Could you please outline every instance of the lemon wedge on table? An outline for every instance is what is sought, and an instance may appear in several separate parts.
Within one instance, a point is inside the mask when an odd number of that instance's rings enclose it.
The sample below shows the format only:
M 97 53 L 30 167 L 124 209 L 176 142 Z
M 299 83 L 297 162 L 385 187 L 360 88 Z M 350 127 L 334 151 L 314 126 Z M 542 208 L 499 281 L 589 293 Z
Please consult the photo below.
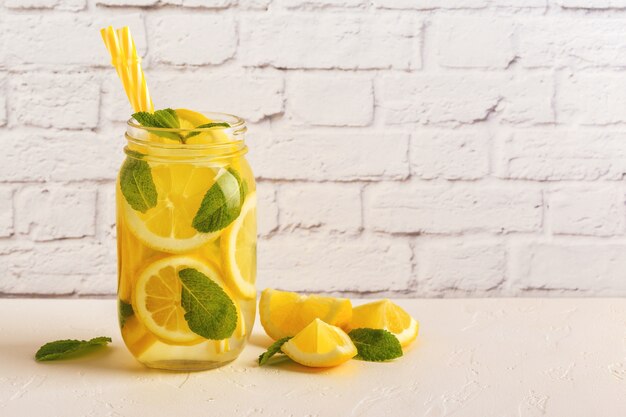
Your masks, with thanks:
M 286 342 L 282 347 L 282 351 L 290 358 L 296 362 L 309 367 L 328 367 L 340 365 L 357 355 L 357 350 L 350 338 L 343 330 L 338 327 L 330 325 L 319 319 L 315 319 L 295 336 Z
M 388 299 L 382 300 L 361 305 L 353 308 L 352 318 L 350 324 L 350 329 L 363 328 L 384 329 L 395 335 L 403 348 L 416 339 L 419 329 L 419 323 L 404 310 L 399 306 Z
M 256 296 L 255 280 L 256 276 L 256 192 L 251 192 L 246 198 L 244 202 L 239 216 L 223 233 L 221 238 L 222 260 L 226 274 L 227 281 L 234 290 L 242 297 L 246 299 L 250 299 Z
M 320 319 L 334 326 L 345 327 L 349 325 L 352 314 L 352 306 L 350 300 L 343 298 L 336 298 L 317 295 L 303 295 L 293 292 L 280 291 L 268 288 L 262 292 L 259 305 L 261 323 L 268 335 L 275 340 L 285 337 L 295 335 L 316 319 Z
M 238 305 L 229 293 L 219 270 L 211 264 L 190 256 L 174 256 L 159 260 L 149 265 L 140 275 L 135 286 L 134 306 L 135 312 L 142 323 L 150 332 L 167 343 L 180 344 L 192 344 L 199 343 L 205 339 L 190 329 L 185 318 L 185 311 L 181 304 L 182 285 L 178 275 L 181 270 L 191 268 L 199 272 L 220 286 L 232 300 L 237 310 L 237 326 L 233 335 L 240 337 L 244 332 L 244 325 L 242 315 Z

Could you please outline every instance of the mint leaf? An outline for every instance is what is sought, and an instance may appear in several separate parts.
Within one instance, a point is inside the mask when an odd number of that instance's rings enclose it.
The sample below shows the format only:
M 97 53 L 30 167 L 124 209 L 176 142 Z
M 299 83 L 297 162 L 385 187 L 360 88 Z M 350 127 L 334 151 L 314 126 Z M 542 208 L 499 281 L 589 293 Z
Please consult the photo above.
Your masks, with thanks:
M 40 348 L 36 353 L 34 358 L 38 361 L 47 361 L 70 358 L 89 351 L 96 347 L 103 346 L 111 342 L 111 338 L 107 337 L 97 337 L 87 341 L 83 340 L 59 340 L 47 343 L 40 347 Z
M 351 331 L 348 334 L 357 348 L 358 354 L 355 358 L 367 361 L 385 361 L 401 357 L 403 354 L 401 346 L 397 338 L 391 333 L 382 329 L 358 328 Z
M 128 156 L 137 159 L 142 159 L 145 155 L 137 151 L 126 149 L 125 151 Z
M 230 168 L 225 170 L 223 167 L 217 175 L 215 182 L 206 193 L 196 214 L 192 222 L 192 226 L 200 232 L 206 233 L 218 231 L 226 227 L 239 216 L 246 192 L 246 188 L 236 171 Z
M 176 113 L 173 109 L 167 108 L 162 110 L 158 110 L 153 113 L 145 112 L 138 112 L 133 114 L 132 117 L 141 125 L 145 127 L 164 128 L 172 128 L 176 129 L 180 128 L 180 122 Z M 185 144 L 185 137 L 178 133 L 174 132 L 166 132 L 147 129 L 147 130 L 156 135 L 179 141 Z
M 122 167 L 120 173 L 120 187 L 123 195 L 128 203 L 133 209 L 144 213 L 157 204 L 157 191 L 152 176 L 149 164 L 145 161 L 132 158 L 127 158 Z
M 138 121 L 141 125 L 146 127 L 167 128 L 180 128 L 180 123 L 178 117 L 175 111 L 171 108 L 167 108 L 162 110 L 157 110 L 153 113 L 145 112 L 137 112 L 132 115 L 133 118 Z
M 270 358 L 281 351 L 282 345 L 293 337 L 289 336 L 280 339 L 276 341 L 271 345 L 269 346 L 268 350 L 259 356 L 258 361 L 260 367 L 266 364 Z
M 134 314 L 134 311 L 132 305 L 120 299 L 119 301 L 118 299 L 118 316 L 120 327 L 123 327 L 127 319 Z
M 186 312 L 184 317 L 193 332 L 207 339 L 219 340 L 231 337 L 237 325 L 237 310 L 231 299 L 220 286 L 204 274 L 193 268 L 185 268 L 178 273 L 182 284 L 181 304 Z
M 216 127 L 221 127 L 230 128 L 229 124 L 225 122 L 216 122 L 214 123 L 209 123 L 198 126 L 193 129 L 209 128 Z M 185 141 L 190 138 L 200 134 L 203 132 L 193 130 L 187 134 L 185 138 Z

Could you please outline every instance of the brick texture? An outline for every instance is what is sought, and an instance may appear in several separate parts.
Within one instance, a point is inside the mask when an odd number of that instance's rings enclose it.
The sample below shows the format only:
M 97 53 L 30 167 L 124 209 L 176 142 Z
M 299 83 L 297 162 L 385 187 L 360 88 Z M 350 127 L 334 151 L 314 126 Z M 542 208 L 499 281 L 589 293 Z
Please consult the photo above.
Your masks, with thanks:
M 354 184 L 343 184 L 330 188 L 322 184 L 290 184 L 281 185 L 278 199 L 282 209 L 281 214 L 281 226 L 289 228 L 301 228 L 310 229 L 321 228 L 346 232 L 356 232 L 360 230 L 362 224 L 361 213 L 361 191 L 359 186 Z M 319 204 L 322 200 L 325 204 Z
M 14 215 L 13 204 L 13 189 L 5 186 L 0 188 L 0 237 L 6 237 L 10 236 L 13 232 L 14 227 L 13 225 L 14 221 L 13 219 Z
M 530 19 L 519 23 L 519 57 L 522 65 L 529 68 L 552 67 L 598 68 L 609 67 L 624 67 L 626 58 L 624 53 L 626 48 L 619 40 L 624 38 L 626 30 L 623 18 L 602 19 L 586 18 L 557 17 L 550 19 Z M 584 1 L 588 4 L 594 4 L 598 1 Z M 581 32 L 586 35 L 580 37 Z
M 554 81 L 546 74 L 533 73 L 521 75 L 505 72 L 486 75 L 476 71 L 466 71 L 459 73 L 406 73 L 383 76 L 379 86 L 378 93 L 385 120 L 389 124 L 414 123 L 436 125 L 446 125 L 473 124 L 490 119 L 503 119 L 504 123 L 522 124 L 541 124 L 554 122 L 554 112 L 552 108 L 552 98 L 554 94 Z
M 131 26 L 156 106 L 237 113 L 248 121 L 248 157 L 257 178 L 259 251 L 258 286 L 374 297 L 385 295 L 411 297 L 553 295 L 625 295 L 626 200 L 626 0 L 0 0 L 0 221 L 0 295 L 112 296 L 116 283 L 115 180 L 123 157 L 124 123 L 132 111 L 98 33 L 101 26 Z
M 365 208 L 365 225 L 375 230 L 396 233 L 422 233 L 445 234 L 486 231 L 494 233 L 511 232 L 530 232 L 542 230 L 542 197 L 539 191 L 522 185 L 514 186 L 481 186 L 477 184 L 436 185 L 416 183 L 409 186 L 403 183 L 389 183 L 381 182 L 366 188 L 364 200 Z
M 490 136 L 489 132 L 467 130 L 463 131 L 445 130 L 420 129 L 412 136 L 410 148 L 411 173 L 417 177 L 426 179 L 443 178 L 452 180 L 459 179 L 465 179 L 469 180 L 476 179 L 486 176 L 489 172 L 489 156 Z
M 552 228 L 553 233 L 558 234 L 589 235 L 594 236 L 608 236 L 624 234 L 624 217 L 622 213 L 625 202 L 624 193 L 621 187 L 609 184 L 602 187 L 578 186 L 573 186 L 558 188 L 550 192 L 548 207 L 551 214 Z
M 325 13 L 324 15 L 274 14 L 242 18 L 240 30 L 240 53 L 245 65 L 252 66 L 270 65 L 277 68 L 364 69 L 391 68 L 406 69 L 419 67 L 421 63 L 419 47 L 419 41 L 421 37 L 421 20 L 411 15 L 396 13 L 377 16 L 365 14 L 343 15 Z M 325 27 L 320 31 L 320 22 Z M 292 42 L 295 37 L 299 42 Z
M 87 0 L 5 0 L 4 5 L 10 9 L 51 9 L 73 11 L 83 10 L 87 4 Z
M 582 239 L 577 242 L 557 243 L 534 242 L 513 247 L 511 251 L 511 281 L 514 287 L 519 290 L 530 290 L 534 289 L 551 291 L 588 291 L 602 295 L 613 294 L 622 296 L 626 295 L 626 283 L 623 278 L 623 272 L 626 265 L 626 260 L 623 255 L 626 245 L 617 243 L 587 242 Z
M 457 238 L 447 239 L 431 241 L 424 239 L 417 239 L 417 245 L 418 283 L 420 292 L 427 294 L 433 294 L 459 291 L 463 293 L 480 292 L 487 292 L 497 288 L 506 278 L 506 253 L 505 248 L 501 241 L 482 241 L 478 240 L 470 242 Z
M 404 291 L 410 289 L 412 253 L 408 242 L 385 237 L 371 236 L 349 237 L 317 233 L 292 233 L 259 241 L 259 275 L 266 277 L 264 285 L 289 290 L 301 290 L 321 292 L 334 292 L 343 291 L 358 292 L 364 290 L 381 292 Z
M 21 189 L 15 197 L 16 217 L 16 228 L 18 232 L 29 235 L 34 241 L 42 241 L 66 238 L 78 238 L 93 235 L 95 231 L 96 193 L 94 189 L 72 187 L 68 186 L 50 187 L 32 186 Z
M 371 123 L 374 110 L 374 102 L 372 81 L 366 78 L 350 76 L 338 77 L 334 74 L 321 76 L 313 74 L 299 74 L 288 81 L 287 94 L 290 98 L 286 111 L 287 115 L 300 123 L 312 125 L 347 126 L 365 126 Z
M 80 73 L 62 74 L 36 74 L 30 73 L 10 79 L 9 95 L 14 98 L 9 105 L 9 111 L 13 118 L 11 124 L 28 125 L 46 128 L 65 128 L 70 129 L 93 128 L 97 126 L 99 118 L 100 86 L 99 81 L 89 74 Z
M 150 40 L 151 54 L 151 60 L 158 63 L 178 65 L 197 65 L 220 64 L 232 57 L 235 53 L 237 44 L 236 22 L 232 19 L 220 16 L 190 14 L 185 16 L 173 15 L 164 16 L 149 20 L 148 32 Z M 185 48 L 179 46 L 186 43 L 198 46 L 196 52 L 192 54 Z
M 515 32 L 515 25 L 511 20 L 500 18 L 469 18 L 465 17 L 451 18 L 435 19 L 433 25 L 438 35 L 437 50 L 440 65 L 445 67 L 468 68 L 506 68 L 515 56 L 513 45 L 513 36 Z M 481 48 L 473 47 L 481 44 Z

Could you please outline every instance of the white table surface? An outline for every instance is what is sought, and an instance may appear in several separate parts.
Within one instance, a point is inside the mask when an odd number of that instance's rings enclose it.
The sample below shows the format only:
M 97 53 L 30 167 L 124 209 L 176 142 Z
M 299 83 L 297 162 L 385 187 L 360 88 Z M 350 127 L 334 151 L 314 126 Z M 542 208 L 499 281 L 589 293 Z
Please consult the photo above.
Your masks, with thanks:
M 421 322 L 421 332 L 417 342 L 405 352 L 405 356 L 392 363 L 370 363 L 353 360 L 337 368 L 314 371 L 289 362 L 261 368 L 256 365 L 255 359 L 271 342 L 257 322 L 249 345 L 239 359 L 223 368 L 197 373 L 173 373 L 147 369 L 138 364 L 126 350 L 119 335 L 114 300 L 52 300 L 0 299 L 0 416 L 395 416 L 449 416 L 496 417 L 521 416 L 596 417 L 626 416 L 626 299 L 486 299 L 464 300 L 401 300 L 397 301 Z M 74 361 L 36 363 L 32 356 L 43 342 L 65 338 L 89 338 L 102 335 L 112 336 L 113 342 L 108 349 Z

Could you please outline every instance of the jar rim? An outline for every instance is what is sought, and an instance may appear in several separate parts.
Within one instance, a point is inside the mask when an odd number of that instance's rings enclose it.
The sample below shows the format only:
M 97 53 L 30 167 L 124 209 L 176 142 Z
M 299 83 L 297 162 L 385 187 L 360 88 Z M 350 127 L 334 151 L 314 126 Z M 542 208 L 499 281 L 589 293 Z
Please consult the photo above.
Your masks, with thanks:
M 213 117 L 209 117 L 217 123 L 224 122 L 228 123 L 231 127 L 220 126 L 216 126 L 201 128 L 171 128 L 147 127 L 140 124 L 133 118 L 128 119 L 126 123 L 128 127 L 135 129 L 146 131 L 159 132 L 182 133 L 194 131 L 195 132 L 205 132 L 218 130 L 236 132 L 242 129 L 246 129 L 246 123 L 244 119 L 238 116 L 229 113 L 215 112 L 207 111 L 209 112 L 198 112 L 203 115 L 215 116 Z
M 180 161 L 187 160 L 191 161 L 206 160 L 217 160 L 241 156 L 247 152 L 247 147 L 243 138 L 247 130 L 245 120 L 238 116 L 226 113 L 210 112 L 201 112 L 208 118 L 216 123 L 227 122 L 231 127 L 215 126 L 203 128 L 161 128 L 142 126 L 133 118 L 128 120 L 125 135 L 128 144 L 124 151 L 130 156 L 136 151 L 141 154 L 142 158 L 164 162 L 174 160 Z M 183 134 L 191 132 L 203 132 L 218 131 L 227 134 L 232 140 L 227 142 L 190 144 L 172 141 L 171 143 L 150 141 L 147 134 L 159 132 L 178 133 Z

